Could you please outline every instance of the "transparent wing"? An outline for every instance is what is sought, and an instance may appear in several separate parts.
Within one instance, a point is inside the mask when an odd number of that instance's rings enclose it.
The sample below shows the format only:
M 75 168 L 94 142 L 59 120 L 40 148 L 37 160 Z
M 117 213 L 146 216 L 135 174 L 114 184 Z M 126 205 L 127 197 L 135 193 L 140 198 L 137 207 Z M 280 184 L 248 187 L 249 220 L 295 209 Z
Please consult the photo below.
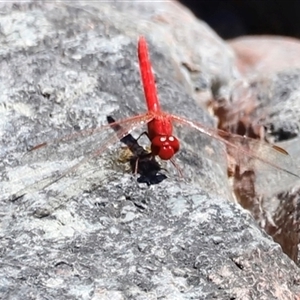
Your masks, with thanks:
M 300 179 L 300 172 L 299 168 L 295 163 L 291 156 L 283 149 L 265 142 L 233 134 L 220 130 L 207 127 L 199 123 L 188 120 L 179 116 L 171 115 L 170 117 L 176 122 L 187 125 L 197 130 L 202 133 L 220 141 L 226 144 L 229 153 L 235 160 L 238 165 L 241 172 L 248 170 L 255 172 L 255 191 L 261 195 L 271 195 L 284 190 Z
M 10 197 L 10 201 L 15 201 L 24 195 L 33 192 L 37 190 L 41 190 L 51 185 L 67 175 L 77 170 L 82 165 L 94 158 L 100 155 L 109 147 L 121 139 L 132 131 L 146 124 L 151 121 L 153 117 L 147 114 L 136 116 L 110 124 L 99 127 L 94 129 L 90 129 L 81 131 L 61 137 L 52 141 L 42 143 L 35 146 L 28 153 L 23 156 L 26 163 L 34 167 L 34 163 L 40 160 L 51 161 L 57 166 L 58 170 L 53 172 L 45 178 L 31 184 Z M 62 160 L 72 160 L 71 165 L 66 169 L 59 170 L 59 166 L 63 165 Z M 121 125 L 116 132 L 111 129 L 111 125 Z M 30 174 L 21 174 L 26 178 Z
M 91 136 L 95 138 L 96 134 L 102 135 L 105 130 L 109 132 L 109 128 L 111 128 L 114 124 L 123 126 L 123 128 L 120 126 L 118 131 L 120 131 L 126 127 L 130 127 L 131 124 L 136 124 L 141 123 L 141 125 L 148 123 L 150 121 L 144 121 L 148 119 L 147 118 L 151 119 L 151 117 L 146 113 L 144 114 L 135 116 L 122 120 L 109 124 L 101 126 L 96 128 L 92 128 L 84 130 L 80 130 L 80 131 L 69 134 L 56 139 L 36 145 L 29 150 L 29 151 L 33 151 L 44 147 L 49 147 L 57 145 L 61 143 L 67 142 L 71 140 L 79 140 L 79 138 L 82 142 L 84 138 L 91 137 Z M 85 144 L 87 142 L 85 141 L 84 141 Z

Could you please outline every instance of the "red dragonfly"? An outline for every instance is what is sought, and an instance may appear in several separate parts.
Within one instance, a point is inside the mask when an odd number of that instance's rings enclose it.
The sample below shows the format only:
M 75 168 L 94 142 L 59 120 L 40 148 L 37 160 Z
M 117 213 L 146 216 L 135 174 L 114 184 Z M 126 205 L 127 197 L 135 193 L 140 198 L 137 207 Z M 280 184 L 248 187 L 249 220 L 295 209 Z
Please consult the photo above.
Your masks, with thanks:
M 263 168 L 264 164 L 270 166 L 284 174 L 293 177 L 300 178 L 294 164 L 292 159 L 284 149 L 261 141 L 233 134 L 217 129 L 207 127 L 202 124 L 187 119 L 183 117 L 171 114 L 162 110 L 158 99 L 155 81 L 150 61 L 147 43 L 145 38 L 141 36 L 138 41 L 138 55 L 140 71 L 148 110 L 143 114 L 139 115 L 93 129 L 83 131 L 60 138 L 49 143 L 46 142 L 33 147 L 30 151 L 39 149 L 51 144 L 56 144 L 63 141 L 67 141 L 82 136 L 97 133 L 101 133 L 109 127 L 120 124 L 120 130 L 117 131 L 117 135 L 110 136 L 103 141 L 101 147 L 84 158 L 69 169 L 59 175 L 53 180 L 52 180 L 42 187 L 47 187 L 75 170 L 81 165 L 104 152 L 111 144 L 121 139 L 127 135 L 133 130 L 143 125 L 148 124 L 148 130 L 147 134 L 151 142 L 151 153 L 153 157 L 158 156 L 163 160 L 170 160 L 175 164 L 173 160 L 174 155 L 179 151 L 180 145 L 179 141 L 173 134 L 173 122 L 183 124 L 195 129 L 201 133 L 223 142 L 237 158 L 238 162 L 247 158 L 247 164 L 251 165 L 251 168 Z M 13 199 L 17 199 L 25 194 L 23 192 Z

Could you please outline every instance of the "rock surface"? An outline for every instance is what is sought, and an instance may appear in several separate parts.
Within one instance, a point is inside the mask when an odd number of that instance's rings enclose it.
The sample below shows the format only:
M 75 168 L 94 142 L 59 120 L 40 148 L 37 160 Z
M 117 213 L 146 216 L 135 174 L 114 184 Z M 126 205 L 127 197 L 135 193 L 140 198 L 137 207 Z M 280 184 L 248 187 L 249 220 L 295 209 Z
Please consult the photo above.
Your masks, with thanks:
M 300 40 L 284 37 L 276 37 L 266 36 L 240 37 L 228 42 L 236 54 L 236 64 L 241 75 L 239 87 L 232 90 L 231 101 L 229 106 L 233 108 L 231 112 L 237 119 L 242 115 L 245 124 L 250 128 L 260 127 L 261 137 L 286 149 L 292 157 L 295 170 L 299 170 L 300 162 L 299 135 L 300 121 L 299 116 L 300 108 L 299 95 L 300 61 L 297 54 L 300 47 Z M 285 191 L 271 197 L 256 197 L 255 201 L 251 200 L 251 206 L 250 210 L 260 224 L 282 247 L 287 254 L 296 261 L 298 256 L 299 232 L 299 207 L 298 200 L 300 188 L 298 180 L 290 184 L 281 180 L 276 186 L 285 187 Z M 248 201 L 244 201 L 243 207 L 250 207 Z M 271 180 L 266 185 L 272 186 Z
M 28 147 L 71 133 L 105 124 L 106 116 L 111 114 L 117 120 L 146 111 L 137 65 L 136 44 L 139 33 L 147 36 L 161 101 L 165 110 L 213 126 L 214 122 L 208 114 L 196 104 L 212 94 L 216 88 L 226 90 L 236 71 L 232 64 L 233 52 L 205 25 L 176 3 L 148 3 L 131 1 L 93 6 L 69 5 L 49 3 L 45 4 L 31 3 L 15 5 L 2 4 L 1 26 L 0 75 L 1 79 L 0 112 L 1 143 L 0 152 L 0 210 L 1 216 L 0 239 L 0 298 L 7 299 L 194 299 L 296 299 L 300 294 L 299 269 L 268 236 L 259 229 L 249 214 L 233 203 L 231 189 L 228 183 L 225 147 L 220 143 L 182 126 L 178 126 L 176 132 L 182 142 L 182 149 L 176 160 L 184 172 L 185 180 L 180 179 L 168 164 L 167 179 L 157 185 L 148 187 L 144 184 L 138 184 L 135 177 L 125 172 L 124 166 L 117 162 L 119 143 L 107 150 L 103 145 L 117 141 L 113 131 L 106 127 L 96 133 L 38 151 L 26 152 Z M 46 189 L 40 189 L 48 179 L 76 163 L 84 155 L 91 153 L 100 147 L 101 156 L 87 162 L 75 173 L 71 173 Z M 10 202 L 10 196 L 19 192 L 26 195 Z M 203 41 L 194 48 L 195 37 Z

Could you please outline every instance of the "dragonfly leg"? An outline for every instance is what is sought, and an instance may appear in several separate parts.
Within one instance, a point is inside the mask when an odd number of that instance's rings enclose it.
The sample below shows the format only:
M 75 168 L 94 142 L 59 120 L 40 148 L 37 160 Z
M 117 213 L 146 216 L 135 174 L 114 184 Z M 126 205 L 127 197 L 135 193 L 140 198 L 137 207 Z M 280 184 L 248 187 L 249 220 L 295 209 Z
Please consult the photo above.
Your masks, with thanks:
M 180 178 L 184 178 L 183 173 L 181 169 L 177 163 L 176 162 L 174 158 L 173 158 L 169 160 L 171 161 L 171 162 L 176 169 Z

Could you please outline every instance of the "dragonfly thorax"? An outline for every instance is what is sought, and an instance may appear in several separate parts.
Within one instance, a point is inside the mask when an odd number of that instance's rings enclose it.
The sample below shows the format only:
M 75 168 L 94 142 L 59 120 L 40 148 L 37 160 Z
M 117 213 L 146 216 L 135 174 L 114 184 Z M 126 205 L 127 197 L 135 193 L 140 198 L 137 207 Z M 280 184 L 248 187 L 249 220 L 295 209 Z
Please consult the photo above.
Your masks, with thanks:
M 151 151 L 153 155 L 158 155 L 161 159 L 166 160 L 168 160 L 172 158 L 177 151 L 178 153 L 179 147 L 179 142 L 177 138 L 173 136 L 156 136 L 152 139 L 151 144 Z

